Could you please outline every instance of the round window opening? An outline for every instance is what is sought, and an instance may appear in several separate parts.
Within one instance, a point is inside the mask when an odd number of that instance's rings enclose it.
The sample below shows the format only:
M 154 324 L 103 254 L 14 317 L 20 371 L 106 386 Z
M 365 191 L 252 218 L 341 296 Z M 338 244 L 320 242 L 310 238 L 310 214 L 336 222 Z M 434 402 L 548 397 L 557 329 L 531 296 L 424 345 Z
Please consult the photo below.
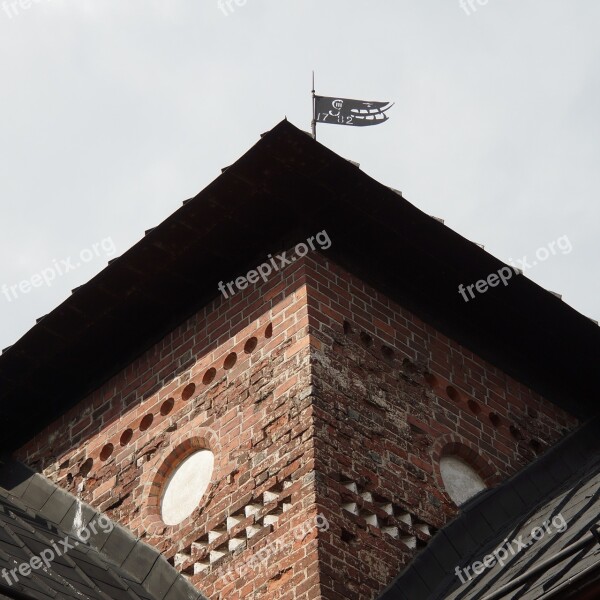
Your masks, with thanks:
M 161 514 L 163 522 L 167 525 L 172 526 L 179 524 L 192 514 L 199 504 L 210 483 L 214 466 L 214 454 L 209 450 L 204 449 L 195 452 L 182 461 L 176 468 L 164 486 L 161 504 Z
M 456 505 L 460 505 L 487 487 L 483 479 L 473 467 L 459 457 L 450 455 L 442 457 L 440 461 L 440 469 L 441 475 L 446 491 L 452 500 Z

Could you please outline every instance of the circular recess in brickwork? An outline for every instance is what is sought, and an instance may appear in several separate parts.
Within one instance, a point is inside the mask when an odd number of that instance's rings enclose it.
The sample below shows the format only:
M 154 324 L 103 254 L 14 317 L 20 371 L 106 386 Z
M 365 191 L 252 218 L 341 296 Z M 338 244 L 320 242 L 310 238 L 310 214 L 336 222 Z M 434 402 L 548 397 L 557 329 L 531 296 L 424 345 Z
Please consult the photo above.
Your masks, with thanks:
M 481 411 L 481 407 L 477 402 L 472 399 L 468 399 L 468 406 L 472 413 L 475 414 L 479 414 Z
M 264 334 L 265 338 L 271 338 L 273 334 L 273 327 L 271 323 L 269 323 L 266 328 Z
M 531 439 L 529 443 L 529 445 L 536 454 L 542 451 L 542 445 L 540 441 L 536 439 Z
M 388 346 L 383 345 L 381 348 L 381 351 L 385 359 L 389 360 L 389 361 L 393 360 L 395 354 L 393 349 Z
M 91 472 L 93 465 L 93 458 L 89 458 L 84 461 L 84 462 L 80 468 L 79 473 L 81 476 L 85 477 Z
M 148 414 L 143 417 L 143 418 L 140 423 L 139 427 L 140 431 L 145 431 L 151 426 L 154 419 L 154 418 L 152 414 Z
M 246 342 L 244 346 L 244 351 L 247 355 L 251 353 L 256 349 L 258 341 L 256 337 L 250 337 Z
M 347 530 L 343 528 L 342 527 L 341 540 L 346 543 L 349 544 L 355 540 L 356 539 L 356 535 Z
M 344 334 L 348 335 L 352 333 L 353 332 L 351 324 L 348 321 L 344 320 L 343 324 L 343 328 Z
M 452 500 L 457 505 L 461 505 L 473 496 L 487 487 L 483 479 L 475 469 L 468 463 L 460 457 L 453 455 L 448 455 L 441 458 L 439 467 L 441 475 L 446 491 Z
M 103 447 L 103 448 L 100 454 L 100 460 L 105 461 L 112 455 L 114 448 L 113 444 L 109 443 Z
M 438 380 L 436 376 L 430 373 L 424 373 L 424 378 L 427 384 L 432 387 L 432 388 L 437 386 L 438 384 Z
M 367 347 L 369 347 L 372 345 L 373 341 L 372 337 L 364 331 L 360 333 L 360 340 L 363 345 Z
M 163 417 L 164 416 L 168 415 L 173 409 L 175 402 L 174 398 L 169 398 L 163 402 L 160 408 L 160 413 Z
M 216 369 L 214 368 L 209 368 L 205 373 L 202 381 L 204 385 L 208 385 L 209 384 L 215 379 L 216 373 Z
M 231 369 L 236 363 L 237 361 L 237 355 L 235 352 L 231 352 L 225 359 L 223 365 L 224 369 L 227 370 Z
M 520 430 L 516 427 L 514 425 L 510 425 L 509 429 L 510 433 L 514 439 L 519 441 L 523 439 L 524 437 Z
M 460 397 L 460 393 L 452 386 L 447 386 L 446 388 L 446 392 L 449 398 L 455 402 L 459 402 L 461 398 Z
M 193 396 L 196 389 L 196 385 L 193 383 L 189 383 L 184 389 L 182 393 L 182 400 L 187 401 Z
M 178 525 L 193 513 L 198 506 L 211 480 L 214 467 L 214 454 L 209 450 L 203 449 L 195 452 L 188 456 L 176 466 L 163 488 L 161 503 L 161 516 L 164 523 L 170 526 Z
M 133 430 L 129 428 L 122 433 L 122 434 L 120 438 L 120 445 L 123 446 L 127 445 L 131 440 L 133 436 Z
M 500 417 L 497 413 L 491 412 L 489 415 L 489 419 L 492 424 L 495 428 L 500 426 L 502 421 Z

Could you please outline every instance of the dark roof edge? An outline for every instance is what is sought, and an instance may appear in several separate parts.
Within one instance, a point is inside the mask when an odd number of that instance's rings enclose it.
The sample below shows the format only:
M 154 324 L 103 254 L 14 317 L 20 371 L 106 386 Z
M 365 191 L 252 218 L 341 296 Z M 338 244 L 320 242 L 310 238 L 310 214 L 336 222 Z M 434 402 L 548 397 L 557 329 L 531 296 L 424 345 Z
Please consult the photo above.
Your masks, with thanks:
M 443 580 L 424 577 L 434 564 L 438 571 L 443 558 L 448 564 L 460 565 L 470 556 L 535 510 L 554 493 L 569 485 L 575 476 L 588 467 L 591 458 L 600 451 L 600 415 L 596 415 L 550 449 L 543 455 L 494 489 L 486 490 L 462 505 L 459 515 L 439 531 L 425 548 L 409 563 L 380 595 L 377 600 L 394 600 L 406 598 L 402 590 L 411 589 L 408 583 L 418 585 L 422 590 L 428 588 L 428 600 L 437 600 L 445 597 L 452 582 L 457 582 L 453 571 Z M 458 552 L 452 540 L 469 540 L 465 543 L 471 546 L 469 550 Z
M 335 241 L 329 252 L 330 259 L 475 354 L 579 419 L 587 419 L 597 410 L 593 376 L 600 353 L 600 328 L 589 319 L 523 276 L 466 306 L 456 286 L 508 266 L 430 216 L 288 122 L 283 120 L 211 183 L 57 307 L 0 356 L 0 388 L 4 388 L 0 416 L 15 424 L 3 435 L 4 448 L 15 450 L 107 381 L 197 311 L 221 296 L 216 283 L 252 269 L 269 252 L 315 232 L 313 227 L 326 228 Z M 404 254 L 413 260 L 398 260 Z
M 122 569 L 150 593 L 154 593 L 153 582 L 158 573 L 173 582 L 164 596 L 164 600 L 208 600 L 197 589 L 166 560 L 158 550 L 136 537 L 127 529 L 69 493 L 38 473 L 7 455 L 2 455 L 0 459 L 0 485 L 11 495 L 10 499 L 20 501 L 24 506 L 70 535 L 77 537 L 77 533 L 86 530 L 91 535 L 85 543 L 98 552 L 111 564 Z M 113 525 L 110 532 L 93 530 L 87 526 L 101 517 Z M 109 549 L 117 549 L 123 560 L 116 560 Z M 78 526 L 74 527 L 75 517 L 79 521 Z

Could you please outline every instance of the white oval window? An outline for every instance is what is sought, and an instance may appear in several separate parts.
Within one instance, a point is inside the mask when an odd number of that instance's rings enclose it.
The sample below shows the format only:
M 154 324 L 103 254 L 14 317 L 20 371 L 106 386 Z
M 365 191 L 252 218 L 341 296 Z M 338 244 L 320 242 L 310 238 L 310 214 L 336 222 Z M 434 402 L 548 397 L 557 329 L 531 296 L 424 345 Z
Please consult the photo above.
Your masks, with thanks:
M 443 456 L 440 461 L 440 470 L 442 478 L 446 491 L 455 504 L 460 505 L 487 487 L 484 481 L 478 473 L 465 461 L 455 456 Z
M 210 482 L 214 466 L 214 454 L 209 450 L 199 450 L 183 460 L 171 475 L 164 488 L 161 505 L 161 514 L 164 524 L 172 526 L 178 524 L 192 514 L 200 502 Z

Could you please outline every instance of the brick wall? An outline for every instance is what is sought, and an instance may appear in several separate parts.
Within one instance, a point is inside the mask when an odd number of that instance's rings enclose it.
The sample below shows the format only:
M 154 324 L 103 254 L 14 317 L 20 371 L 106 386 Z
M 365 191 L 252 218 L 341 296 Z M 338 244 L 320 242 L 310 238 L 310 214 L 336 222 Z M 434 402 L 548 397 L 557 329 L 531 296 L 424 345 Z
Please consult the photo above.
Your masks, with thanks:
M 437 464 L 442 453 L 451 450 L 472 461 L 490 484 L 507 477 L 576 423 L 557 408 L 487 364 L 323 258 L 313 254 L 271 277 L 268 283 L 245 289 L 228 300 L 218 299 L 182 325 L 18 451 L 19 458 L 155 545 L 211 599 L 265 598 L 298 600 L 373 597 L 457 510 L 444 491 Z M 216 463 L 212 482 L 197 511 L 177 527 L 164 527 L 159 515 L 160 491 L 173 466 L 197 447 L 214 450 Z M 320 512 L 330 527 L 315 527 Z
M 209 598 L 296 598 L 306 600 L 318 597 L 316 505 L 314 495 L 311 401 L 306 392 L 310 388 L 308 322 L 303 267 L 299 262 L 257 289 L 243 291 L 226 301 L 218 299 L 165 338 L 22 448 L 17 456 L 72 493 L 106 513 L 155 546 Z M 195 449 L 209 447 L 215 454 L 215 467 L 211 483 L 195 514 L 175 527 L 165 527 L 160 518 L 159 492 L 173 465 Z
M 308 265 L 307 280 L 311 336 L 321 344 L 313 344 L 312 360 L 316 438 L 317 503 L 330 522 L 330 530 L 319 539 L 319 555 L 324 599 L 371 599 L 388 584 L 421 546 L 458 511 L 445 491 L 438 462 L 443 454 L 455 454 L 470 462 L 489 486 L 496 484 L 523 467 L 577 424 L 575 419 L 534 392 L 509 377 L 335 265 L 319 257 Z

